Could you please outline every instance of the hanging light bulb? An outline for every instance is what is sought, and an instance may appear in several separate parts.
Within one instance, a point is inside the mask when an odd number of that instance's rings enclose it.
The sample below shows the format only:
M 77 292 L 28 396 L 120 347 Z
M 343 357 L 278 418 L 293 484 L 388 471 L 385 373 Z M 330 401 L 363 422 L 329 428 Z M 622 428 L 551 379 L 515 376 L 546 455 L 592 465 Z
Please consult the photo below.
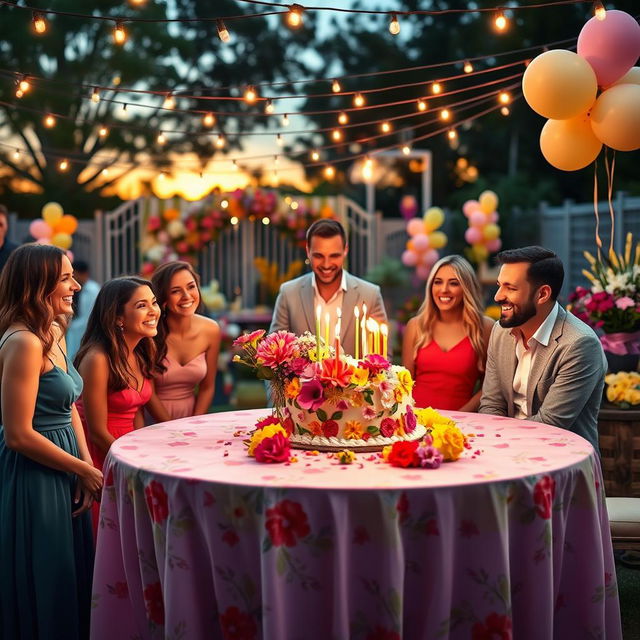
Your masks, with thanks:
M 506 117 L 507 116 L 510 114 L 510 111 L 509 107 L 505 106 L 502 106 L 500 110 L 501 114 Z
M 498 96 L 498 99 L 499 103 L 505 105 L 510 103 L 511 101 L 511 96 L 509 92 L 503 91 L 501 91 Z
M 289 119 L 288 114 L 284 114 L 281 121 L 283 127 L 288 127 L 290 123 Z
M 44 119 L 44 126 L 48 128 L 52 128 L 56 125 L 56 121 L 55 117 L 51 114 L 47 114 Z
M 26 93 L 31 87 L 31 85 L 29 81 L 28 82 L 28 78 L 25 74 L 21 79 L 18 84 L 20 91 L 21 89 L 23 93 Z
M 218 148 L 224 148 L 225 144 L 225 139 L 223 135 L 222 134 L 218 134 L 215 141 L 215 146 Z
M 283 147 L 284 145 L 284 140 L 281 134 L 279 132 L 276 136 L 276 142 L 279 147 Z
M 129 1 L 131 5 L 136 7 L 140 7 L 145 5 L 147 0 L 129 0 Z
M 606 16 L 606 10 L 602 2 L 601 1 L 597 1 L 594 6 L 594 14 L 596 18 L 600 21 L 601 21 L 605 20 Z
M 473 72 L 473 66 L 470 61 L 465 61 L 463 68 L 464 73 L 468 74 Z
M 346 112 L 343 111 L 339 113 L 338 119 L 338 123 L 342 125 L 343 125 L 347 124 L 349 120 L 348 116 Z
M 24 94 L 24 93 L 20 87 L 18 86 L 15 92 L 15 96 L 18 98 L 22 98 Z
M 437 95 L 441 94 L 443 90 L 443 85 L 439 82 L 434 82 L 431 86 L 431 90 L 432 94 Z
M 331 86 L 332 90 L 333 93 L 337 93 L 341 92 L 342 89 L 340 84 L 338 80 L 334 79 Z
M 458 135 L 456 130 L 453 128 L 451 129 L 449 129 L 447 133 L 448 139 L 452 141 L 456 139 L 457 139 Z
M 494 24 L 495 28 L 498 32 L 503 32 L 507 30 L 508 24 L 508 20 L 506 16 L 503 11 L 499 11 L 495 16 L 494 20 Z
M 329 180 L 333 179 L 335 176 L 335 170 L 333 166 L 329 165 L 327 165 L 324 169 L 324 176 Z
M 272 101 L 273 100 L 269 99 L 266 101 L 265 108 L 265 113 L 269 115 L 273 114 L 274 110 L 274 106 Z
M 393 14 L 392 15 L 391 20 L 389 24 L 389 32 L 393 35 L 398 35 L 400 32 L 400 24 L 395 13 Z
M 165 98 L 163 104 L 163 108 L 169 110 L 173 110 L 176 106 L 176 102 L 175 97 L 171 94 L 173 93 L 168 93 Z
M 95 104 L 99 103 L 100 101 L 100 94 L 98 89 L 94 88 L 91 95 L 91 101 Z
M 365 104 L 365 100 L 362 94 L 358 92 L 358 93 L 355 94 L 353 99 L 353 103 L 355 107 L 361 107 Z
M 109 169 L 108 168 L 104 168 L 101 172 L 101 173 L 104 177 L 108 177 L 109 173 Z
M 34 12 L 32 15 L 32 22 L 33 28 L 36 33 L 40 35 L 44 34 L 48 28 L 48 24 L 46 20 L 45 15 L 39 12 Z
M 116 44 L 121 45 L 125 43 L 127 39 L 126 31 L 124 25 L 122 21 L 117 21 L 113 33 L 113 39 Z
M 447 109 L 442 109 L 440 112 L 440 119 L 446 121 L 450 119 L 451 115 L 450 111 Z
M 13 154 L 13 158 L 14 160 L 18 160 L 19 159 L 21 154 L 20 155 L 20 150 L 16 148 Z
M 211 112 L 207 112 L 203 117 L 202 121 L 204 126 L 208 128 L 210 128 L 215 124 L 216 120 L 215 116 Z
M 317 150 L 313 150 L 310 154 L 310 157 L 313 162 L 316 162 L 320 159 L 320 155 L 318 151 Z
M 341 141 L 343 136 L 342 132 L 338 129 L 334 129 L 332 132 L 331 136 L 334 141 L 337 142 Z
M 244 93 L 244 99 L 247 103 L 251 104 L 255 103 L 255 102 L 257 98 L 257 93 L 254 87 L 252 86 L 248 86 Z
M 423 112 L 427 109 L 427 105 L 428 106 L 426 101 L 422 99 L 419 99 L 417 102 L 417 107 L 419 111 Z
M 230 34 L 226 27 L 224 22 L 219 18 L 216 22 L 218 36 L 223 43 L 226 43 L 230 41 Z
M 373 160 L 367 156 L 363 164 L 362 171 L 362 176 L 364 180 L 368 182 L 372 180 L 373 176 Z
M 99 136 L 104 138 L 105 137 L 108 135 L 109 131 L 107 127 L 105 126 L 101 126 L 98 132 Z
M 162 133 L 161 133 L 157 136 L 156 141 L 159 145 L 164 145 L 166 142 L 166 138 L 164 134 Z
M 64 159 L 58 164 L 58 166 L 59 170 L 63 172 L 67 170 L 69 166 L 69 164 L 68 160 Z
M 301 26 L 303 21 L 303 7 L 298 4 L 292 4 L 289 8 L 286 19 L 288 25 L 293 28 L 297 28 Z
M 388 133 L 391 131 L 392 127 L 391 123 L 387 121 L 385 121 L 380 124 L 380 128 L 383 133 Z
M 407 156 L 411 153 L 411 147 L 408 145 L 403 145 L 402 149 L 401 150 L 404 155 Z

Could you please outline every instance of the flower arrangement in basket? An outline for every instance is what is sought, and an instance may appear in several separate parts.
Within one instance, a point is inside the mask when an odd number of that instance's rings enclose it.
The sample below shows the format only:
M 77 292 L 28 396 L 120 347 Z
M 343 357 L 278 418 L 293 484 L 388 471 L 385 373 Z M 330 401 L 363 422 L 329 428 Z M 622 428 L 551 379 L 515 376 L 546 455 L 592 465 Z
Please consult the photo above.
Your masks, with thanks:
M 605 377 L 606 389 L 606 396 L 608 401 L 621 407 L 626 409 L 640 405 L 640 372 L 617 372 L 619 373 L 609 374 Z
M 605 335 L 600 338 L 605 350 L 621 355 L 628 353 L 640 353 L 640 274 L 640 243 L 636 243 L 634 250 L 632 234 L 627 233 L 624 253 L 617 253 L 611 250 L 608 257 L 602 256 L 596 258 L 588 252 L 583 252 L 590 265 L 590 269 L 582 271 L 591 284 L 591 288 L 578 287 L 569 296 L 569 308 L 576 316 L 595 329 L 600 329 Z

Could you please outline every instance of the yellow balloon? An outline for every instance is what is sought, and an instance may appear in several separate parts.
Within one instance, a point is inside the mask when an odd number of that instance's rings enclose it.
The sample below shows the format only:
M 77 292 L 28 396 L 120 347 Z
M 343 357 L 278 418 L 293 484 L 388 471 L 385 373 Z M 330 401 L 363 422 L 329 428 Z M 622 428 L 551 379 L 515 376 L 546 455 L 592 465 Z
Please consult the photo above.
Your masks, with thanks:
M 640 67 L 635 66 L 631 68 L 627 73 L 615 82 L 614 82 L 612 86 L 616 85 L 625 84 L 635 84 L 640 85 Z
M 423 218 L 425 233 L 429 234 L 430 233 L 441 226 L 444 221 L 444 213 L 441 208 L 435 207 L 430 207 L 426 212 Z
M 574 171 L 584 168 L 594 161 L 600 152 L 602 144 L 596 137 L 593 132 L 588 114 L 583 114 L 574 118 L 566 120 L 548 120 L 540 133 L 540 148 L 545 158 L 553 167 L 565 171 Z
M 484 228 L 482 232 L 484 240 L 488 241 L 496 239 L 500 236 L 500 227 L 493 223 L 488 223 Z
M 604 144 L 616 150 L 623 151 L 632 151 L 640 148 L 640 85 L 632 84 L 622 84 L 613 86 L 605 91 L 598 97 L 591 113 L 591 126 L 596 137 Z
M 55 202 L 49 202 L 43 206 L 42 211 L 42 217 L 50 226 L 54 227 L 58 221 L 62 218 L 63 214 L 63 209 L 61 205 Z
M 429 247 L 436 250 L 444 247 L 447 243 L 448 239 L 445 233 L 438 231 L 433 231 L 428 235 L 429 239 Z
M 75 216 L 69 214 L 65 214 L 54 226 L 53 233 L 60 233 L 73 234 L 77 229 L 78 225 L 78 221 Z
M 595 73 L 587 61 L 571 51 L 558 49 L 548 51 L 538 56 L 528 65 L 523 77 L 523 91 L 526 101 L 533 110 L 546 118 L 559 119 L 571 118 L 587 111 L 596 98 L 597 88 L 597 81 Z
M 479 200 L 480 208 L 485 214 L 489 214 L 496 210 L 498 205 L 498 196 L 492 191 L 488 190 L 480 193 Z
M 487 259 L 489 254 L 488 249 L 483 245 L 475 245 L 471 247 L 477 262 L 481 262 Z
M 72 238 L 70 234 L 66 233 L 57 233 L 51 237 L 51 242 L 53 245 L 65 250 L 69 249 L 72 244 Z

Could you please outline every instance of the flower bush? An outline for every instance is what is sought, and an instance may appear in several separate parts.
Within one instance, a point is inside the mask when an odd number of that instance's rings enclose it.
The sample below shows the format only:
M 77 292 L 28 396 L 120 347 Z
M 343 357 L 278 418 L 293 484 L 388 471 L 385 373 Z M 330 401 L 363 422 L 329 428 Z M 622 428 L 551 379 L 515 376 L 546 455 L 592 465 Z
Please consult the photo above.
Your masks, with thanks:
M 605 382 L 607 386 L 606 393 L 607 400 L 624 408 L 628 408 L 636 405 L 640 405 L 640 372 L 617 372 L 619 373 L 610 374 L 605 377 Z
M 633 241 L 632 234 L 628 233 L 626 240 L 624 253 L 610 252 L 608 257 L 600 256 L 597 259 L 588 252 L 583 253 L 590 264 L 590 269 L 582 272 L 592 284 L 590 288 L 578 287 L 569 296 L 569 309 L 579 318 L 592 327 L 601 329 L 605 333 L 631 332 L 640 328 L 640 243 L 636 243 L 635 250 L 632 250 Z

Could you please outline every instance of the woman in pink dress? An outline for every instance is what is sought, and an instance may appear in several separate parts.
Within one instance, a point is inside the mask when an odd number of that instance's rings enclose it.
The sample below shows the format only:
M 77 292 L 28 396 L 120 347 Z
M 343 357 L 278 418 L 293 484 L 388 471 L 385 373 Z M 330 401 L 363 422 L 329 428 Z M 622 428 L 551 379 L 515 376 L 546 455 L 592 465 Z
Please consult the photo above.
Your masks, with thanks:
M 418 407 L 430 407 L 443 410 L 476 411 L 479 405 L 481 392 L 479 385 L 485 368 L 488 339 L 494 322 L 483 315 L 480 287 L 471 265 L 461 256 L 453 255 L 442 258 L 434 265 L 426 285 L 425 299 L 416 316 L 408 322 L 403 341 L 402 362 L 414 378 L 413 396 Z
M 144 425 L 141 409 L 150 399 L 152 391 L 151 381 L 154 369 L 155 345 L 153 339 L 156 334 L 160 311 L 149 282 L 140 278 L 130 276 L 111 280 L 102 287 L 97 297 L 75 360 L 75 364 L 84 382 L 83 392 L 76 405 L 88 437 L 89 448 L 96 467 L 101 469 L 108 451 L 113 441 L 131 431 Z M 99 510 L 96 506 L 93 513 L 95 531 Z
M 201 306 L 201 296 L 199 288 L 199 277 L 188 262 L 174 261 L 159 266 L 152 277 L 152 285 L 162 312 L 156 339 L 156 365 L 159 372 L 154 379 L 154 392 L 147 409 L 156 423 L 206 413 L 214 397 L 216 371 L 221 339 L 220 328 L 216 322 L 198 313 Z

